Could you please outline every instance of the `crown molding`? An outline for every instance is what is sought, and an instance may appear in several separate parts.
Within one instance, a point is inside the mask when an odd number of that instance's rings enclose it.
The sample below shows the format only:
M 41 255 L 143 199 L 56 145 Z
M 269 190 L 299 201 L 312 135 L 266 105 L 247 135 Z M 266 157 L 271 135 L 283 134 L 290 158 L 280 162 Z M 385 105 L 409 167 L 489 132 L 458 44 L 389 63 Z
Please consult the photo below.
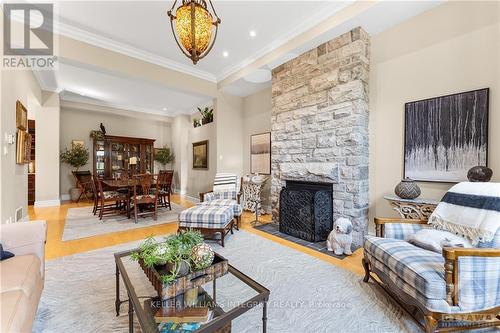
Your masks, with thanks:
M 60 22 L 55 25 L 55 32 L 61 35 L 106 49 L 148 62 L 173 70 L 181 72 L 205 80 L 215 83 L 217 83 L 216 76 L 206 71 L 200 70 L 184 64 L 165 58 L 153 53 L 145 51 L 127 44 L 125 43 L 118 42 L 112 39 L 89 32 L 85 30 Z
M 339 7 L 337 2 L 333 2 L 326 8 L 309 17 L 309 18 L 296 25 L 294 29 L 288 31 L 277 38 L 271 43 L 262 48 L 261 49 L 237 64 L 223 71 L 217 75 L 217 83 L 222 81 L 231 75 L 247 67 L 260 58 L 284 45 L 292 39 L 300 35 L 336 14 L 338 12 L 355 2 L 355 0 L 349 0 Z

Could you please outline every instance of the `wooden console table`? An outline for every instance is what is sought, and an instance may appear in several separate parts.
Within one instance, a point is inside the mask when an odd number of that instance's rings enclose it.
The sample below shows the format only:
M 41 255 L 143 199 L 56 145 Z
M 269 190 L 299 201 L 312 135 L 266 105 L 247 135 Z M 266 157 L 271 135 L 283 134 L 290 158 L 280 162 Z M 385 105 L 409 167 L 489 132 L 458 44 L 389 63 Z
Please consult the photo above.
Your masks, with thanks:
M 418 219 L 427 221 L 439 202 L 440 201 L 429 199 L 403 199 L 396 196 L 391 196 L 389 195 L 384 197 L 390 204 L 396 212 L 398 212 L 402 218 L 413 219 Z

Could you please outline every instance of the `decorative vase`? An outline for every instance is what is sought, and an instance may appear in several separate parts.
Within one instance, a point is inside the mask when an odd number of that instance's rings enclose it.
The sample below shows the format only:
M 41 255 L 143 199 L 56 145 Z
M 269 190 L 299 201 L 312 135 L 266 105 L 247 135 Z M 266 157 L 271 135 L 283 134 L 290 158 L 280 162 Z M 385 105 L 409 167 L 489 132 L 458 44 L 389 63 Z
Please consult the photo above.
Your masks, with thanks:
M 182 260 L 176 263 L 170 262 L 166 263 L 166 267 L 167 271 L 172 272 L 178 271 L 177 272 L 177 277 L 181 277 L 187 275 L 190 271 L 190 267 L 189 263 L 185 260 Z
M 470 182 L 488 182 L 491 180 L 493 173 L 492 169 L 489 168 L 484 166 L 475 166 L 470 169 L 467 174 L 467 177 Z
M 417 183 L 413 180 L 409 178 L 405 178 L 396 186 L 395 190 L 395 194 L 399 197 L 403 199 L 414 199 L 421 195 L 421 191 Z
M 206 243 L 203 243 L 196 245 L 192 248 L 191 255 L 191 259 L 196 269 L 202 269 L 207 267 L 211 265 L 214 259 L 214 252 L 211 247 L 207 244 Z
M 80 188 L 71 188 L 70 191 L 70 197 L 73 202 L 76 202 L 80 196 L 82 192 Z

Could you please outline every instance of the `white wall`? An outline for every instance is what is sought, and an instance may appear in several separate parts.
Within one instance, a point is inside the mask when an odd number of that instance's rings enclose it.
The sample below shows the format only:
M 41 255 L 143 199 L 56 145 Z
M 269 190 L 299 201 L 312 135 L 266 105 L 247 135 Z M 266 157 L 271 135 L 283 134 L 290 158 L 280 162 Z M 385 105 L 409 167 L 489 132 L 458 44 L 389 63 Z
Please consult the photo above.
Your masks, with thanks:
M 154 148 L 171 147 L 172 133 L 171 124 L 167 122 L 123 116 L 109 113 L 78 109 L 67 108 L 63 106 L 61 109 L 60 150 L 71 147 L 72 140 L 83 140 L 90 153 L 89 163 L 80 169 L 93 171 L 93 160 L 92 156 L 93 142 L 89 136 L 90 130 L 98 130 L 101 121 L 106 129 L 106 134 L 111 135 L 155 139 Z M 61 183 L 60 190 L 62 195 L 68 195 L 69 189 L 75 185 L 75 180 L 71 173 L 72 167 L 65 165 L 61 165 L 61 171 L 60 175 Z M 158 171 L 161 166 L 155 162 L 155 170 Z M 38 139 L 38 120 L 37 122 L 37 141 Z
M 370 105 L 370 217 L 395 215 L 382 195 L 393 193 L 393 189 L 400 180 L 403 172 L 403 148 L 404 104 L 411 101 L 486 87 L 490 87 L 490 111 L 489 164 L 494 172 L 494 180 L 500 181 L 500 26 L 499 22 L 500 10 L 500 2 L 448 2 L 371 38 Z M 451 184 L 419 182 L 422 192 L 421 198 L 440 199 Z
M 41 91 L 39 86 L 31 71 L 27 70 L 18 70 L 12 71 L 6 70 L 2 70 L 1 79 L 1 110 L 0 121 L 2 148 L 0 163 L 1 176 L 0 213 L 1 218 L 0 223 L 5 223 L 9 221 L 14 221 L 15 210 L 22 206 L 25 217 L 27 213 L 27 164 L 20 165 L 16 164 L 16 144 L 9 145 L 4 138 L 6 134 L 16 135 L 17 130 L 16 125 L 16 100 L 21 101 L 26 108 L 30 110 L 37 108 L 41 105 Z

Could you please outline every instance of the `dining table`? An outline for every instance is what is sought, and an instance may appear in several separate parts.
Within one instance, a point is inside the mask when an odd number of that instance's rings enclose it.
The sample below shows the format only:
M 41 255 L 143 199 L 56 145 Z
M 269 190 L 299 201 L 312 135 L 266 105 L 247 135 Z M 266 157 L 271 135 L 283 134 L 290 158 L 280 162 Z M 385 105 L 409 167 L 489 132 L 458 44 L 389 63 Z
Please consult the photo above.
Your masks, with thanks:
M 138 181 L 138 180 L 131 178 L 133 179 L 103 179 L 102 182 L 106 187 L 112 190 L 117 191 L 125 189 L 127 190 L 127 195 L 130 201 L 130 198 L 133 192 L 133 188 L 140 185 Z M 127 216 L 130 220 L 131 216 L 130 213 L 133 207 L 130 203 L 129 206 L 129 211 L 127 212 Z M 156 180 L 153 179 L 152 184 L 152 188 L 157 185 L 156 184 Z

